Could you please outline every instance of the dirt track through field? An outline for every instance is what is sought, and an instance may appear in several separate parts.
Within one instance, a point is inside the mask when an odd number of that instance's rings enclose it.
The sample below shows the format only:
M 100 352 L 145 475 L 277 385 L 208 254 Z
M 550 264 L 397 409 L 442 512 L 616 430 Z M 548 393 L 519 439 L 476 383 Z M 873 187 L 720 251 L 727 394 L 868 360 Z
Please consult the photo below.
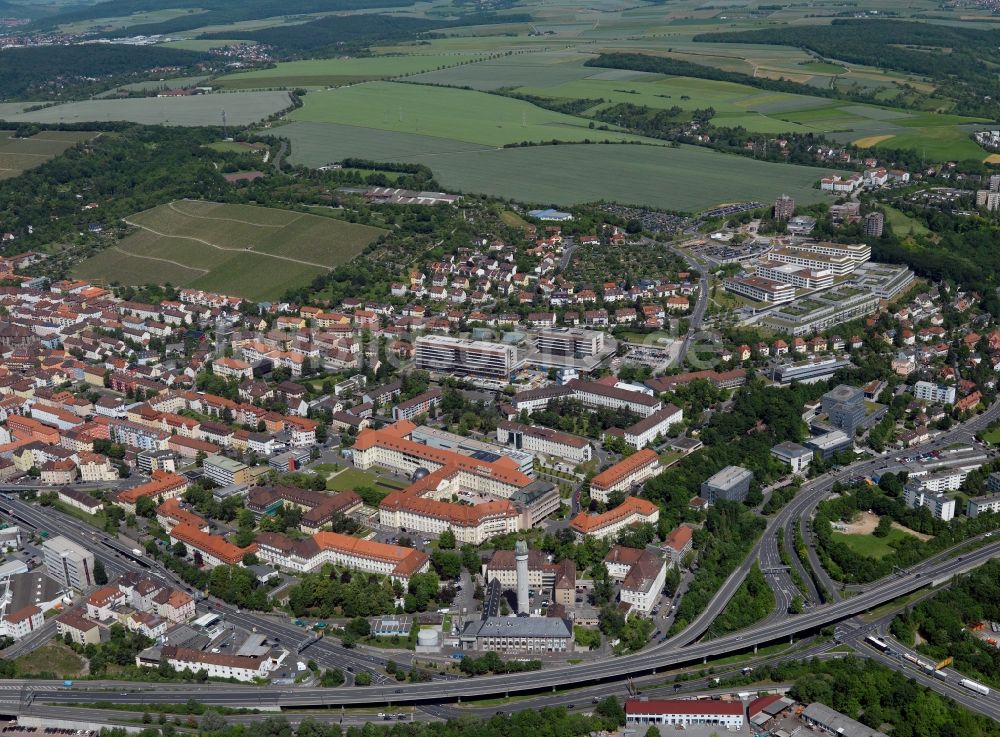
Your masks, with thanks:
M 302 218 L 302 214 L 298 214 L 296 217 L 284 224 L 270 224 L 258 223 L 239 219 L 199 215 L 187 212 L 176 207 L 176 202 L 170 202 L 167 206 L 173 211 L 185 217 L 197 219 L 231 222 L 257 227 L 280 229 L 284 228 Z
M 127 256 L 137 258 L 163 262 L 177 266 L 186 269 L 201 272 L 205 274 L 209 273 L 209 270 L 184 264 L 179 262 L 167 259 L 132 253 L 125 250 L 118 246 L 113 246 L 112 249 L 113 250 Z
M 160 237 L 187 240 L 193 241 L 224 252 L 235 252 L 244 253 L 316 267 L 328 271 L 332 268 L 328 265 L 259 251 L 248 248 L 231 248 L 223 247 L 200 238 L 165 233 L 124 218 L 126 224 L 149 232 Z

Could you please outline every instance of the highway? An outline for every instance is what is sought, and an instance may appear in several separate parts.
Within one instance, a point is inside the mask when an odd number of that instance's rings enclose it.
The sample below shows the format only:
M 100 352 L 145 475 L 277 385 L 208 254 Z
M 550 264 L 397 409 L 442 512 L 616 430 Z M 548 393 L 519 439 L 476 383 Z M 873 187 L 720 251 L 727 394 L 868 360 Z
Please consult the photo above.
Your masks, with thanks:
M 73 518 L 65 516 L 50 508 L 38 507 L 19 499 L 0 499 L 0 507 L 12 509 L 14 521 L 34 530 L 47 530 L 51 536 L 62 535 L 87 547 L 104 565 L 109 579 L 135 568 L 163 584 L 191 590 L 185 582 L 147 556 L 143 556 L 141 564 L 134 564 L 129 547 L 104 532 L 86 527 Z M 310 631 L 294 625 L 284 616 L 269 616 L 258 613 L 250 614 L 219 600 L 209 599 L 212 610 L 224 615 L 227 620 L 249 631 L 254 628 L 292 650 L 314 636 Z M 323 638 L 308 648 L 304 656 L 326 667 L 351 668 L 345 674 L 351 683 L 353 672 L 368 671 L 376 682 L 390 680 L 383 670 L 387 660 L 382 656 L 346 648 L 330 638 Z M 34 638 L 30 639 L 34 645 L 41 644 Z M 14 647 L 23 646 L 28 643 L 17 643 Z
M 222 687 L 210 690 L 193 686 L 162 693 L 157 689 L 121 693 L 114 697 L 118 703 L 144 703 L 173 702 L 194 698 L 204 703 L 231 706 L 275 705 L 288 708 L 294 707 L 417 703 L 451 701 L 470 698 L 529 693 L 549 689 L 554 690 L 577 684 L 622 679 L 750 649 L 757 645 L 792 639 L 799 633 L 814 631 L 920 589 L 933 581 L 972 570 L 988 560 L 1000 556 L 1000 542 L 994 542 L 965 556 L 961 564 L 948 561 L 925 567 L 887 582 L 868 592 L 776 622 L 762 624 L 732 635 L 683 647 L 669 641 L 630 656 L 548 669 L 534 673 L 528 678 L 521 673 L 450 681 L 334 689 L 271 687 L 264 690 L 241 687 Z M 34 698 L 53 703 L 79 700 L 80 695 L 70 690 L 37 691 Z
M 878 582 L 859 594 L 824 606 L 813 607 L 799 615 L 769 618 L 746 630 L 706 642 L 695 642 L 739 587 L 753 562 L 776 553 L 775 531 L 806 514 L 826 496 L 835 481 L 872 472 L 883 460 L 876 459 L 853 464 L 809 482 L 782 511 L 776 514 L 744 563 L 730 576 L 702 614 L 686 630 L 670 640 L 629 656 L 546 669 L 526 677 L 522 674 L 443 680 L 413 684 L 387 683 L 383 675 L 372 687 L 326 689 L 270 686 L 266 689 L 229 686 L 214 688 L 187 686 L 166 691 L 160 687 L 146 690 L 136 683 L 113 698 L 120 703 L 175 702 L 193 698 L 205 703 L 232 706 L 264 706 L 294 707 L 437 703 L 477 697 L 520 694 L 623 679 L 741 651 L 815 631 L 922 588 L 933 581 L 971 570 L 994 557 L 1000 557 L 1000 542 L 993 542 L 963 556 L 962 562 L 938 559 L 927 561 L 899 575 Z M 239 613 L 221 604 L 218 608 L 240 626 L 256 627 L 292 647 L 304 638 L 302 630 L 286 622 L 257 614 Z M 377 674 L 385 663 L 381 658 L 352 651 L 324 639 L 308 650 L 308 657 L 344 667 L 348 662 Z M 1000 402 L 977 417 L 945 434 L 921 450 L 965 439 L 1000 414 Z M 42 522 L 39 510 L 21 502 L 15 502 L 16 511 L 33 522 L 75 538 L 83 537 L 77 523 L 56 522 L 57 515 L 47 514 Z M 52 689 L 35 691 L 35 699 L 55 704 L 81 699 L 79 690 Z

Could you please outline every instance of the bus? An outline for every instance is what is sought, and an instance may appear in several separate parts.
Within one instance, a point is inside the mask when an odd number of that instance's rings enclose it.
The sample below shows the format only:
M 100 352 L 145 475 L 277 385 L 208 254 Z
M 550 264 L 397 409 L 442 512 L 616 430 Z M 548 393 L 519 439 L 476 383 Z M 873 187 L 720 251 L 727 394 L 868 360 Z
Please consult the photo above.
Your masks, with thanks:
M 888 648 L 888 644 L 884 641 L 872 635 L 866 636 L 866 641 L 871 645 L 881 651 L 885 652 Z

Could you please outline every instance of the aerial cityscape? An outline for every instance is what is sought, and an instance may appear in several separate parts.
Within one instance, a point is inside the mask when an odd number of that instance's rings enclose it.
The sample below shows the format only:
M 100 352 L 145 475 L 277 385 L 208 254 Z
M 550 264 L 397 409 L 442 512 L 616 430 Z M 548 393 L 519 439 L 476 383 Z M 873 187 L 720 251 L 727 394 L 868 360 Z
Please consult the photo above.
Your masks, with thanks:
M 4 737 L 807 737 L 1000 737 L 1000 6 L 993 0 L 810 0 L 804 3 L 728 0 L 0 0 L 0 720 Z

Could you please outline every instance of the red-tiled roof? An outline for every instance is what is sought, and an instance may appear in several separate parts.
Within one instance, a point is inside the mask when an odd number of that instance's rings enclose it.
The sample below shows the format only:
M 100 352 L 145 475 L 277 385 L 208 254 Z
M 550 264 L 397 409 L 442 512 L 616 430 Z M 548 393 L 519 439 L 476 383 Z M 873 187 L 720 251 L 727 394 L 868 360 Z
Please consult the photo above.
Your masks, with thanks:
M 743 707 L 740 701 L 731 701 L 668 699 L 627 699 L 625 703 L 626 714 L 703 714 L 725 716 L 735 716 L 743 714 Z
M 590 515 L 583 513 L 578 514 L 569 524 L 572 529 L 582 534 L 586 534 L 610 525 L 628 517 L 634 513 L 648 517 L 658 511 L 658 507 L 652 502 L 638 497 L 630 496 L 619 506 L 602 514 Z
M 654 451 L 644 448 L 593 477 L 590 483 L 592 488 L 607 489 L 643 468 L 659 461 L 658 455 Z

